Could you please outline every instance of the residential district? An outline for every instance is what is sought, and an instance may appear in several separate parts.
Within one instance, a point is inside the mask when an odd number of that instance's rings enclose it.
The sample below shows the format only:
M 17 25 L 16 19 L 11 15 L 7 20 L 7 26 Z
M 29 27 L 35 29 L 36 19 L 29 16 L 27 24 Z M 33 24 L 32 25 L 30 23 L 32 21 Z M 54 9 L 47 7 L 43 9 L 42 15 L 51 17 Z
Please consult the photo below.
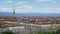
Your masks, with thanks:
M 46 17 L 34 16 L 19 16 L 19 17 L 15 15 L 15 12 L 13 12 L 13 16 L 8 16 L 0 17 L 0 33 L 1 34 L 1 32 L 7 31 L 8 29 L 15 33 L 16 34 L 34 34 L 32 33 L 39 30 L 42 31 L 49 31 L 54 30 L 54 31 L 60 28 L 60 17 Z

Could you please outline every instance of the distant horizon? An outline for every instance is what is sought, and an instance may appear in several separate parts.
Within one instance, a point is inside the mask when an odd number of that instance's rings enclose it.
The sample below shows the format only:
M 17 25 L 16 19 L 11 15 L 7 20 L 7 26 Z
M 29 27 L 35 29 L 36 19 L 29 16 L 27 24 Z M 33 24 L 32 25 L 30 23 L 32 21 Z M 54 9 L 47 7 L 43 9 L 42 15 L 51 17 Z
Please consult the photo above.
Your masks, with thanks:
M 60 14 L 60 13 L 39 13 L 42 14 Z M 13 12 L 0 12 L 1 13 L 9 13 L 13 14 Z M 32 14 L 40 14 L 38 13 L 29 13 Z M 19 13 L 22 14 L 28 14 L 26 13 Z M 17 14 L 20 14 L 18 13 L 14 12 Z
M 39 13 L 16 13 L 16 16 L 41 16 L 42 17 L 47 16 L 56 17 L 60 16 L 60 14 L 55 14 L 51 13 L 53 14 L 49 14 Z M 6 12 L 0 12 L 0 16 L 12 16 L 13 14 L 14 13 Z

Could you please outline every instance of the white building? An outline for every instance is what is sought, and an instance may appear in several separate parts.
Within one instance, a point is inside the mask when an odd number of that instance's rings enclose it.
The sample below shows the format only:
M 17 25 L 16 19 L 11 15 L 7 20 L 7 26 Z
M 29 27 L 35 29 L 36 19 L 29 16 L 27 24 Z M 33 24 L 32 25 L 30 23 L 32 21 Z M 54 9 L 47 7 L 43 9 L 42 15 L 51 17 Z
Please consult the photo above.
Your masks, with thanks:
M 13 32 L 17 32 L 22 31 L 24 30 L 24 26 L 18 26 L 14 27 L 6 27 Z

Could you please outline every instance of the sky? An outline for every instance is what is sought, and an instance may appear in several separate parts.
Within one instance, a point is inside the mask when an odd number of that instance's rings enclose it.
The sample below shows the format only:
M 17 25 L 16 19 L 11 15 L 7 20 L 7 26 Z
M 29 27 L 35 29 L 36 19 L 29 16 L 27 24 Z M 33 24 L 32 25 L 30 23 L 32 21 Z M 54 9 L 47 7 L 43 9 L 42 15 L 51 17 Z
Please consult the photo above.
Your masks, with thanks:
M 60 13 L 60 0 L 0 0 L 0 12 L 8 12 L 12 13 L 13 12 L 13 8 L 15 8 L 15 12 L 18 13 L 44 13 L 48 14 L 55 13 Z

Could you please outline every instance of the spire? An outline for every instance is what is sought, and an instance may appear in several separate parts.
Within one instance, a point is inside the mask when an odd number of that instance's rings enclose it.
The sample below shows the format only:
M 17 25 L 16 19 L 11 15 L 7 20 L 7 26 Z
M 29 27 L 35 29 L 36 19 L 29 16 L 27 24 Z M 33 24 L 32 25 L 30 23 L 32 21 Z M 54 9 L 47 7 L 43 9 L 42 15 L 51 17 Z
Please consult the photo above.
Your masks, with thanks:
M 15 14 L 15 9 L 13 7 L 13 14 Z
M 15 8 L 13 8 L 13 17 L 16 17 L 15 12 Z

